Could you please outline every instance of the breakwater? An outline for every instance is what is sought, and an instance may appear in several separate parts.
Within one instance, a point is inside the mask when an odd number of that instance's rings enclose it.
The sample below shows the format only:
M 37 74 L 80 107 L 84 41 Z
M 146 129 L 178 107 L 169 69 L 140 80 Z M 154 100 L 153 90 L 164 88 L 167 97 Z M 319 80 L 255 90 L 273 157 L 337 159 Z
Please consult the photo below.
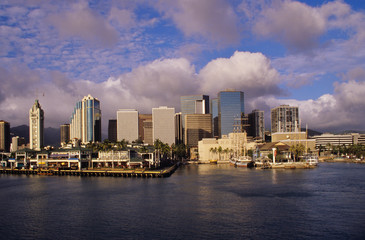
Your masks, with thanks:
M 178 164 L 174 164 L 173 166 L 166 168 L 157 170 L 137 169 L 125 169 L 117 170 L 113 169 L 107 170 L 96 170 L 92 169 L 86 170 L 64 170 L 42 169 L 38 169 L 34 170 L 28 169 L 0 169 L 0 174 L 14 174 L 37 175 L 42 175 L 49 176 L 53 175 L 60 176 L 79 176 L 86 177 L 90 176 L 107 177 L 130 177 L 153 178 L 162 178 L 171 176 L 175 171 L 178 167 Z

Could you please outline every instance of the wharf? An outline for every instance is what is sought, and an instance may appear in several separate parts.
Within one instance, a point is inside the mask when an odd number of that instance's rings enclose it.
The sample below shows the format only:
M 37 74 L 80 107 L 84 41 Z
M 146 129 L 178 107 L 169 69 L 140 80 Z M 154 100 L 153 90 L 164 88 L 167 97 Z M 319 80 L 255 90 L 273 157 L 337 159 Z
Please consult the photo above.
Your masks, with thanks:
M 128 177 L 154 178 L 162 178 L 171 176 L 175 171 L 178 167 L 178 164 L 174 164 L 174 165 L 168 168 L 158 170 L 136 169 L 117 170 L 113 169 L 107 170 L 92 170 L 94 169 L 86 170 L 66 170 L 38 169 L 34 170 L 28 169 L 0 169 L 0 174 L 14 174 L 37 175 L 42 175 L 73 176 L 91 176 Z

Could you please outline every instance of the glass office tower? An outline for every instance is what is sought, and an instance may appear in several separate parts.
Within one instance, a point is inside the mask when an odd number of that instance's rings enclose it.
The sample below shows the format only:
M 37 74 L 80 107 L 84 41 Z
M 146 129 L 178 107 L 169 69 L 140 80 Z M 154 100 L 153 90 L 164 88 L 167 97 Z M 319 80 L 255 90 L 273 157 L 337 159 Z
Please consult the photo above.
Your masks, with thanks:
M 100 101 L 96 98 L 94 98 L 90 95 L 83 97 L 82 101 L 76 103 L 76 106 L 70 120 L 70 139 L 79 139 L 82 143 L 97 142 L 101 142 L 101 116 Z
M 242 125 L 238 128 L 243 129 L 244 111 L 244 93 L 240 91 L 230 90 L 226 90 L 218 93 L 218 115 L 219 133 L 219 137 L 222 137 L 222 135 L 227 135 L 235 131 L 233 126 Z
M 219 133 L 218 116 L 218 98 L 214 98 L 216 99 L 212 99 L 211 102 L 210 107 L 211 105 L 211 109 L 210 111 L 212 115 L 212 133 L 213 137 L 217 138 L 219 137 Z

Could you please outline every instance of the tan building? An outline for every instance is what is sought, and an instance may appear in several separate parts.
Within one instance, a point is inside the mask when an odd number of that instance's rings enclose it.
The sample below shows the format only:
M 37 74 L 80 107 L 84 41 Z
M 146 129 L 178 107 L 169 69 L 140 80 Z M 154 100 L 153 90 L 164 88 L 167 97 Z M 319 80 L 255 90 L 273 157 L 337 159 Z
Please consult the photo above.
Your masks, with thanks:
M 30 149 L 36 150 L 40 150 L 43 148 L 44 142 L 44 112 L 41 107 L 38 100 L 35 100 L 35 102 L 32 107 L 29 111 L 29 133 Z
M 244 155 L 245 151 L 252 150 L 256 149 L 256 142 L 247 142 L 247 135 L 244 131 L 244 133 L 231 133 L 227 136 L 228 135 L 223 135 L 221 139 L 209 138 L 205 138 L 198 142 L 199 161 L 205 163 L 203 162 L 208 162 L 213 159 L 217 159 L 220 161 L 228 161 L 230 157 L 235 155 L 237 156 Z M 213 149 L 219 150 L 217 149 L 221 146 L 222 150 L 220 154 Z
M 311 152 L 316 151 L 316 143 L 315 139 L 307 139 L 307 133 L 305 132 L 278 132 L 276 133 L 272 133 L 271 138 L 272 138 L 271 142 L 281 142 L 289 146 L 289 147 L 294 145 L 301 144 L 308 150 L 308 148 Z
M 145 120 L 143 123 L 144 138 L 143 141 L 146 144 L 152 145 L 154 144 L 153 137 L 153 127 L 152 120 Z
M 187 114 L 184 116 L 185 118 L 184 140 L 184 144 L 189 147 L 194 147 L 198 146 L 198 142 L 204 138 L 211 138 L 212 136 L 212 115 L 210 114 Z
M 153 135 L 153 141 L 157 140 L 158 139 L 164 143 L 171 145 L 176 142 L 175 141 L 175 109 L 173 108 L 169 108 L 166 106 L 161 106 L 158 108 L 152 108 L 152 115 L 153 131 L 152 129 Z
M 10 141 L 11 143 L 10 134 L 10 125 L 8 122 L 1 120 L 0 123 L 0 151 L 9 152 L 10 150 Z
M 145 134 L 144 127 L 144 123 L 145 121 L 149 121 L 152 122 L 152 114 L 139 114 L 138 119 L 138 129 L 139 139 L 144 142 L 145 142 L 145 137 L 144 132 Z
M 138 139 L 138 111 L 133 109 L 121 109 L 117 111 L 117 140 L 119 141 L 123 140 L 123 139 L 127 141 L 132 142 Z

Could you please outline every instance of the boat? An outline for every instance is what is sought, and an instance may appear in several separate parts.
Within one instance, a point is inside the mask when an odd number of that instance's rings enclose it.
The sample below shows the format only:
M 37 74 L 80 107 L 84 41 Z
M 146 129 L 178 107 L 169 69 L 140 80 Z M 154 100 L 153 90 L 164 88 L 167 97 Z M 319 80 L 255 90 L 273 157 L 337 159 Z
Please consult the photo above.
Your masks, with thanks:
M 241 156 L 236 160 L 235 165 L 238 167 L 254 167 L 254 163 L 250 157 L 248 156 Z
M 210 160 L 210 162 L 209 160 L 210 164 L 217 164 L 218 160 Z
M 308 155 L 304 157 L 305 160 L 307 164 L 311 165 L 312 166 L 317 166 L 318 164 L 318 156 L 314 155 Z

